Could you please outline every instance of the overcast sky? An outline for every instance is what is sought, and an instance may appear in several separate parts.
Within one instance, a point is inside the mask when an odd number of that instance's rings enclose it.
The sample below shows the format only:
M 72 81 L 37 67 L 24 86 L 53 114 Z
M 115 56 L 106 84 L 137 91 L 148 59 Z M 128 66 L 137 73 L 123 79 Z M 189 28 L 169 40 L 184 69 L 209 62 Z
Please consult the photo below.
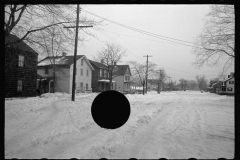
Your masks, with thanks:
M 83 42 L 85 46 L 78 46 L 78 54 L 80 55 L 85 54 L 90 60 L 99 51 L 104 47 L 106 42 L 112 42 L 118 44 L 127 49 L 127 56 L 123 58 L 123 62 L 120 64 L 126 64 L 127 61 L 134 60 L 144 64 L 146 64 L 146 59 L 145 55 L 150 55 L 149 61 L 157 64 L 159 69 L 164 69 L 168 76 L 172 77 L 172 81 L 177 81 L 181 78 L 192 80 L 191 79 L 195 80 L 195 75 L 202 74 L 206 76 L 208 80 L 217 76 L 222 70 L 224 62 L 219 66 L 211 67 L 205 66 L 200 69 L 193 68 L 192 64 L 195 60 L 195 56 L 192 52 L 192 47 L 179 44 L 164 40 L 163 37 L 157 38 L 128 29 L 109 22 L 105 21 L 108 25 L 101 27 L 105 30 L 100 31 L 89 28 L 97 37 L 86 36 L 87 41 Z M 118 23 L 134 28 L 159 35 L 172 38 L 190 42 L 194 42 L 194 38 L 201 33 L 205 23 L 206 15 L 210 10 L 210 5 L 81 5 L 82 10 L 79 17 L 86 15 L 97 20 L 101 19 L 91 15 L 83 11 L 85 10 Z M 194 44 L 188 43 L 189 46 Z

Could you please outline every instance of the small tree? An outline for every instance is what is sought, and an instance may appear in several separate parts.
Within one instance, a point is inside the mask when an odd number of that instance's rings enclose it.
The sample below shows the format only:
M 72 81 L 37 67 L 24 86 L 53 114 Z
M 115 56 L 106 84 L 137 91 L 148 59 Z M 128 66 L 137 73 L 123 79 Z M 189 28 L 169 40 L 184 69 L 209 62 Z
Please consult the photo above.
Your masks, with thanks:
M 198 85 L 196 81 L 194 80 L 189 80 L 188 83 L 188 88 L 192 90 L 195 90 Z
M 106 43 L 106 48 L 103 48 L 102 51 L 98 52 L 98 53 L 94 58 L 93 56 L 94 60 L 101 62 L 102 60 L 104 64 L 107 65 L 108 74 L 109 82 L 108 90 L 110 90 L 112 85 L 112 82 L 113 78 L 117 77 L 119 72 L 121 72 L 121 69 L 119 67 L 115 66 L 115 64 L 121 62 L 121 60 L 125 55 L 126 57 L 126 49 L 124 49 L 119 45 L 118 45 L 111 43 Z
M 188 83 L 188 81 L 184 79 L 180 79 L 179 82 L 180 82 L 179 85 L 180 85 L 182 90 L 186 90 Z
M 207 87 L 207 81 L 204 75 L 200 76 L 202 75 L 198 76 L 196 76 L 196 81 L 197 79 L 198 86 L 200 90 L 205 90 Z
M 133 75 L 133 79 L 134 79 L 140 83 L 143 87 L 143 95 L 144 93 L 144 89 L 146 78 L 145 80 L 146 75 L 146 71 L 147 69 L 145 64 L 141 64 L 136 61 L 129 61 L 128 64 L 129 64 Z M 156 71 L 155 69 L 157 65 L 151 62 L 149 62 L 148 69 L 148 77 L 154 78 L 156 75 Z

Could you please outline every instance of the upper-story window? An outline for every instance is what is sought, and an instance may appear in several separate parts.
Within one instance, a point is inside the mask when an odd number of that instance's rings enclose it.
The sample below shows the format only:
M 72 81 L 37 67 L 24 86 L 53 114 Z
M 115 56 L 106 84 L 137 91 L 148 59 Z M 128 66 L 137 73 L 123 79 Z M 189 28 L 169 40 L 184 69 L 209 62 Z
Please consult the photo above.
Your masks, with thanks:
M 86 90 L 88 90 L 88 84 L 86 82 Z
M 24 56 L 20 55 L 19 56 L 18 66 L 23 67 L 24 65 Z
M 90 75 L 89 74 L 88 71 L 87 69 L 86 76 Z
M 81 77 L 83 74 L 83 69 L 81 69 Z
M 107 70 L 104 70 L 104 77 L 107 78 Z
M 229 81 L 229 84 L 234 84 L 234 81 Z
M 100 76 L 104 77 L 104 70 L 102 68 L 102 75 Z
M 102 75 L 102 69 L 100 69 L 99 72 L 99 77 L 103 76 Z
M 81 66 L 83 66 L 83 59 L 81 59 Z
M 130 81 L 130 76 L 126 75 L 125 76 L 125 81 Z

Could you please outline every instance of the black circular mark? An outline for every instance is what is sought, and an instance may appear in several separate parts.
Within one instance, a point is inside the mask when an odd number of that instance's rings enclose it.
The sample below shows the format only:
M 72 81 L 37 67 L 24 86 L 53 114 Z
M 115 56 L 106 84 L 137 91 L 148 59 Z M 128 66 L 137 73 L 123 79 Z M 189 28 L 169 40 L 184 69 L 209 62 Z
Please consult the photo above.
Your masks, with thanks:
M 115 129 L 120 127 L 126 123 L 130 115 L 130 104 L 128 100 L 125 96 L 125 95 L 117 91 L 111 90 L 110 91 L 106 91 L 102 92 L 96 96 L 92 104 L 91 110 L 92 116 L 94 120 L 101 128 L 110 129 Z

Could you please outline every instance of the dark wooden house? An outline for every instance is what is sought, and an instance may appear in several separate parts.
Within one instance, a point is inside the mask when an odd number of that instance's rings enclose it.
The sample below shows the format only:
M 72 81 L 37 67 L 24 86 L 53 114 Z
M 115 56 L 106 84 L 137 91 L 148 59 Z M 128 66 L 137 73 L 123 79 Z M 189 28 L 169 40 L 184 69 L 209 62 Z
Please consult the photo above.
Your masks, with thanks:
M 90 62 L 94 69 L 94 71 L 92 73 L 92 92 L 99 92 L 106 91 L 108 88 L 110 83 L 109 80 L 108 68 L 105 64 L 94 61 L 90 60 L 88 61 Z M 116 90 L 117 85 L 115 81 L 112 81 L 113 84 L 112 85 L 111 89 Z
M 21 42 L 6 46 L 5 47 L 5 97 L 25 97 L 36 96 L 36 92 L 37 72 L 37 65 L 38 53 L 35 51 L 25 43 L 22 40 Z M 20 39 L 16 36 L 11 34 L 5 38 L 5 43 L 14 42 Z

